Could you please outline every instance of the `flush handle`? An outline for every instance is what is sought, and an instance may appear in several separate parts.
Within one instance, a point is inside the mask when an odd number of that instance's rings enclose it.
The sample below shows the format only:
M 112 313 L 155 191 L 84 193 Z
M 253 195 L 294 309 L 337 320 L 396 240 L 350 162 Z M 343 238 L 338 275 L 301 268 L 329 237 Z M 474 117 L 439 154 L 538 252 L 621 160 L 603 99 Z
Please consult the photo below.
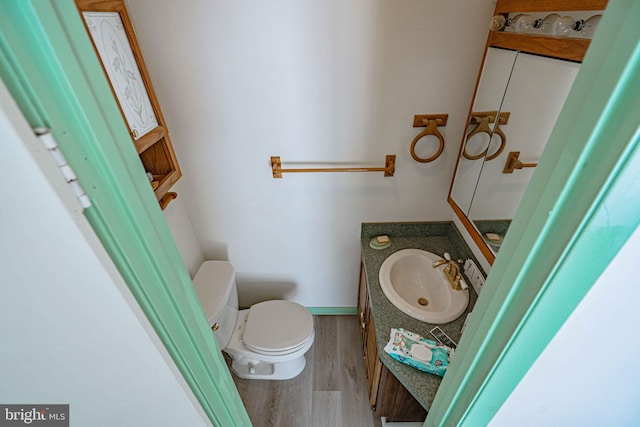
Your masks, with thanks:
M 214 323 L 211 327 L 211 330 L 214 332 L 218 330 L 219 329 L 219 325 L 218 323 Z

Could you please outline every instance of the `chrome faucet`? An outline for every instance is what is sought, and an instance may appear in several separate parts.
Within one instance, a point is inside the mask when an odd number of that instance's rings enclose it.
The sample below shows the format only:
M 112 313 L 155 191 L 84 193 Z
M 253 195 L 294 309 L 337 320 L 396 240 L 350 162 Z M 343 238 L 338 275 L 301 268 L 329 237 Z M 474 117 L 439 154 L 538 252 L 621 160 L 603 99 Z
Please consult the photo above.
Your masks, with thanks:
M 458 265 L 453 261 L 448 253 L 444 253 L 444 259 L 439 260 L 432 263 L 432 267 L 436 268 L 442 265 L 445 265 L 443 271 L 452 289 L 457 290 L 462 290 L 467 288 L 466 284 L 462 278 Z

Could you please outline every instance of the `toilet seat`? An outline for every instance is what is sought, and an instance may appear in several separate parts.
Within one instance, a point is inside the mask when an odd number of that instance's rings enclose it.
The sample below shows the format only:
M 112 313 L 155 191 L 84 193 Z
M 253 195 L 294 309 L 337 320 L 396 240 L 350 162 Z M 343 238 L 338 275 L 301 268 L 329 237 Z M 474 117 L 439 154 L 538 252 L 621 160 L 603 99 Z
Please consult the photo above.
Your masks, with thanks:
M 313 338 L 313 317 L 307 309 L 300 305 L 289 301 L 279 300 L 273 300 L 255 304 L 250 308 L 243 336 L 243 343 L 248 349 L 257 353 L 274 356 L 296 352 Z

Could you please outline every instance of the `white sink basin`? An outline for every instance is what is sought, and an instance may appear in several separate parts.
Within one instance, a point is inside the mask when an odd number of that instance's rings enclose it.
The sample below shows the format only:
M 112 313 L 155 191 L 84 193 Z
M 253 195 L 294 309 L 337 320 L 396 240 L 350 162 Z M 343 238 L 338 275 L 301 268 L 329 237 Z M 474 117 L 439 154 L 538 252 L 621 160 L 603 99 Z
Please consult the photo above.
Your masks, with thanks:
M 469 299 L 469 290 L 456 290 L 452 289 L 442 270 L 444 266 L 433 268 L 431 263 L 443 259 L 437 255 L 420 249 L 404 249 L 392 254 L 383 262 L 379 274 L 379 281 L 385 295 L 393 305 L 409 316 L 422 321 L 433 324 L 441 324 L 450 322 L 461 316 L 467 307 Z

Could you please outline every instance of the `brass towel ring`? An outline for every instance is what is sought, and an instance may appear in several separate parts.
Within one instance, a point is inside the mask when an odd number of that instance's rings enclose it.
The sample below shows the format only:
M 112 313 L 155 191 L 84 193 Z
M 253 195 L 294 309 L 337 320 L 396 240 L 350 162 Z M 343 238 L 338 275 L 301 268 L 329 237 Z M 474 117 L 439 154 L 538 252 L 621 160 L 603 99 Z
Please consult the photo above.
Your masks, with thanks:
M 425 129 L 414 138 L 411 144 L 410 153 L 414 160 L 421 163 L 426 163 L 431 162 L 437 159 L 442 153 L 444 149 L 444 139 L 440 132 L 437 130 L 438 125 L 436 120 L 429 120 L 428 124 Z M 417 156 L 415 152 L 415 147 L 418 141 L 422 138 L 429 135 L 432 135 L 438 138 L 439 142 L 439 146 L 436 154 L 431 157 L 425 159 Z
M 475 160 L 483 158 L 486 154 L 488 147 L 480 153 L 476 155 L 472 155 L 467 152 L 466 147 L 469 140 L 474 136 L 480 133 L 487 133 L 491 138 L 492 132 L 489 126 L 490 118 L 489 116 L 483 116 L 480 120 L 477 126 L 467 135 L 465 144 L 463 152 L 463 156 L 467 159 L 471 160 Z
M 502 152 L 506 146 L 506 136 L 499 126 L 499 122 L 496 123 L 493 131 L 489 128 L 490 118 L 488 117 L 483 117 L 478 124 L 467 136 L 467 143 L 474 135 L 481 133 L 486 133 L 491 137 L 494 133 L 498 135 L 501 141 L 498 150 L 494 153 L 486 157 L 485 161 L 489 161 L 498 157 Z M 489 146 L 479 154 L 475 155 L 469 154 L 466 150 L 466 142 L 462 155 L 469 160 L 476 160 L 484 157 L 487 153 Z
M 495 125 L 493 133 L 498 134 L 498 136 L 500 136 L 501 141 L 500 145 L 498 149 L 495 153 L 492 154 L 487 156 L 486 161 L 489 161 L 494 159 L 498 157 L 502 152 L 506 146 L 506 136 L 499 126 L 499 122 L 495 124 Z M 487 147 L 487 151 L 488 149 L 490 147 Z

